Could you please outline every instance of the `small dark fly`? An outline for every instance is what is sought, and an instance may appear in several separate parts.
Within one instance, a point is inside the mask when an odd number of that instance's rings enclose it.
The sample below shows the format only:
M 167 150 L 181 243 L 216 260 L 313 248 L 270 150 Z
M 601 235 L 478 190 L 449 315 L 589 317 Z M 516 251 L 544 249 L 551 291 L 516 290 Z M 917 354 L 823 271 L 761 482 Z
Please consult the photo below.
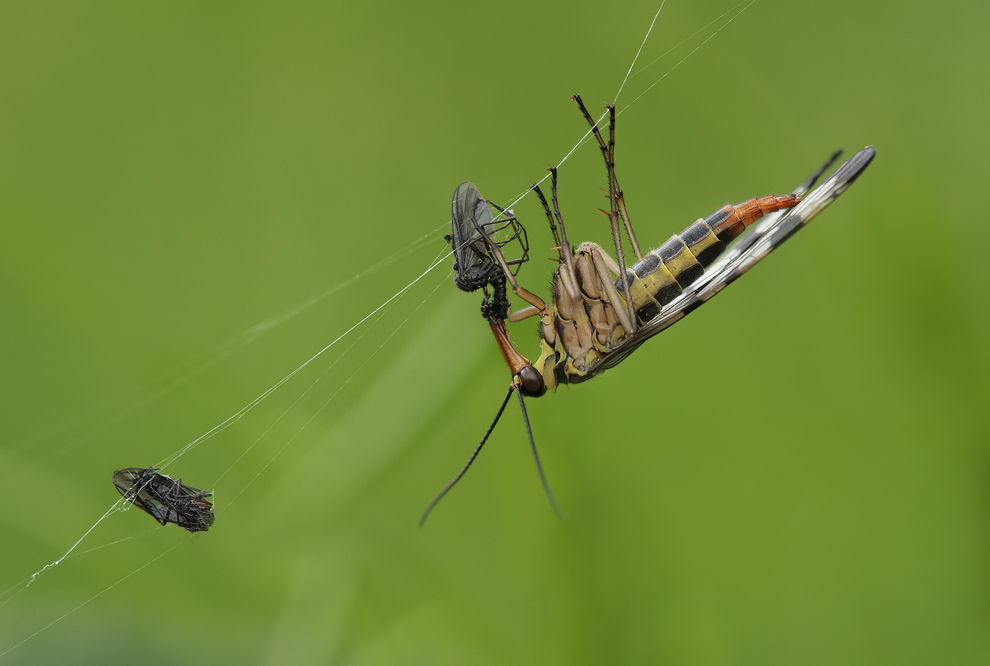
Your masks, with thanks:
M 162 526 L 173 523 L 191 532 L 206 531 L 213 525 L 215 519 L 212 503 L 206 499 L 213 494 L 183 484 L 181 479 L 173 479 L 158 472 L 158 468 L 150 468 L 126 468 L 115 471 L 112 480 L 115 486 L 125 500 L 134 504 L 156 519 Z
M 471 292 L 481 289 L 485 295 L 482 305 L 482 313 L 486 318 L 505 319 L 508 313 L 509 304 L 506 293 L 506 275 L 496 259 L 492 247 L 501 251 L 512 243 L 517 243 L 520 249 L 520 256 L 506 259 L 506 265 L 514 277 L 524 262 L 528 260 L 528 241 L 525 229 L 510 211 L 483 199 L 475 186 L 467 181 L 459 185 L 454 192 L 452 199 L 451 233 L 445 237 L 452 247 L 455 255 L 455 285 L 463 291 Z

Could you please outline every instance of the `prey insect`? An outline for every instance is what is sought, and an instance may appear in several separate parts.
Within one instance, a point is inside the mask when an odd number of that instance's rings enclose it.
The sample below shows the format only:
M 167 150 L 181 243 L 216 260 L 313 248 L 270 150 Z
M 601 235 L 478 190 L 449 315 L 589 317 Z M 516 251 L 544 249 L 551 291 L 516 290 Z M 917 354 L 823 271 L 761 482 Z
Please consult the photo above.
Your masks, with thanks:
M 466 181 L 458 186 L 452 197 L 452 232 L 444 238 L 451 243 L 455 256 L 455 285 L 463 291 L 471 292 L 480 289 L 485 293 L 481 313 L 487 318 L 505 319 L 508 313 L 509 304 L 506 290 L 506 275 L 516 275 L 522 264 L 528 260 L 528 240 L 525 229 L 512 213 L 491 202 L 483 200 L 474 184 Z M 501 266 L 493 253 L 498 250 L 504 257 L 503 249 L 511 243 L 519 244 L 520 256 L 503 261 Z M 492 295 L 487 291 L 490 286 L 493 291 Z M 494 216 L 491 207 L 496 211 Z
M 596 243 L 584 242 L 572 250 L 558 203 L 556 169 L 551 169 L 551 206 L 537 185 L 532 188 L 543 206 L 559 255 L 559 265 L 553 276 L 551 305 L 519 284 L 497 246 L 490 244 L 486 247 L 516 295 L 527 305 L 518 311 L 507 308 L 505 317 L 485 315 L 512 376 L 508 393 L 493 422 L 461 471 L 428 505 L 421 518 L 421 525 L 434 507 L 466 473 L 494 429 L 513 391 L 518 395 L 534 456 L 536 451 L 522 397 L 540 397 L 556 385 L 581 383 L 617 365 L 647 340 L 684 318 L 775 250 L 844 193 L 873 160 L 876 151 L 868 146 L 837 168 L 818 188 L 811 190 L 842 152 L 838 151 L 789 195 L 772 195 L 721 208 L 646 254 L 641 253 L 626 207 L 624 195 L 615 175 L 615 108 L 609 105 L 609 136 L 607 142 L 578 95 L 574 97 L 599 146 L 606 165 L 610 211 L 601 211 L 609 217 L 615 259 Z M 504 320 L 517 321 L 539 316 L 540 355 L 534 363 L 521 354 L 509 339 Z M 623 228 L 637 260 L 627 267 L 622 240 Z M 553 508 L 559 513 L 537 457 L 537 468 Z
M 157 468 L 127 468 L 115 471 L 112 481 L 124 499 L 136 505 L 156 519 L 162 526 L 173 523 L 191 532 L 206 531 L 213 525 L 215 519 L 212 503 L 206 499 L 213 494 L 184 485 L 181 479 L 173 479 L 158 472 Z

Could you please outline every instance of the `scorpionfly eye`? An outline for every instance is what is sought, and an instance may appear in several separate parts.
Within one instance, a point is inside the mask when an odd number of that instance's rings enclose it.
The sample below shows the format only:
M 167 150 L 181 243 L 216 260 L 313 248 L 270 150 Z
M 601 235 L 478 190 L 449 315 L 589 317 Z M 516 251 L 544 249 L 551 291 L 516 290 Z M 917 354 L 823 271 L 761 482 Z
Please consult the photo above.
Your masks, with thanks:
M 542 397 L 546 392 L 546 387 L 543 379 L 539 372 L 532 366 L 524 366 L 517 375 L 520 380 L 519 389 L 525 397 Z

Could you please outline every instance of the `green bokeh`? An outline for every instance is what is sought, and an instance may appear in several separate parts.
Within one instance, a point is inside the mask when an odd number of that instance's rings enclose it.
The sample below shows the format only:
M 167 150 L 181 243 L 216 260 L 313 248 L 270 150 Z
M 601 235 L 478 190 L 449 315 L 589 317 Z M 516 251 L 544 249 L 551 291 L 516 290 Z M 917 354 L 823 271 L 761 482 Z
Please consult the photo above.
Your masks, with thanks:
M 980 216 L 988 146 L 986 3 L 758 2 L 674 70 L 732 2 L 670 0 L 640 61 L 644 65 L 701 28 L 689 42 L 629 81 L 619 100 L 618 169 L 641 241 L 655 244 L 723 204 L 794 187 L 836 147 L 877 146 L 878 158 L 861 180 L 808 230 L 716 300 L 599 379 L 529 403 L 543 462 L 568 520 L 558 523 L 541 493 L 517 409 L 511 406 L 478 464 L 421 531 L 418 513 L 463 462 L 494 414 L 509 379 L 472 296 L 452 287 L 447 261 L 251 411 L 186 454 L 167 472 L 216 491 L 218 523 L 197 537 L 133 511 L 112 514 L 63 562 L 0 607 L 0 652 L 43 630 L 1 658 L 11 663 L 684 664 L 987 663 L 990 659 L 987 420 L 990 316 L 981 259 L 990 235 Z M 657 8 L 654 4 L 461 3 L 12 3 L 0 3 L 0 369 L 0 589 L 12 587 L 66 551 L 114 502 L 113 469 L 153 464 L 217 426 L 419 276 L 443 251 L 450 192 L 468 178 L 491 200 L 507 203 L 563 157 L 586 129 L 569 96 L 579 91 L 593 109 L 612 99 Z M 587 144 L 561 167 L 561 197 L 572 240 L 608 241 L 599 208 L 605 179 L 597 150 Z M 551 239 L 530 196 L 514 207 L 529 229 L 535 257 L 521 275 L 531 288 L 546 295 Z M 534 323 L 512 329 L 524 353 L 536 353 Z M 329 291 L 329 295 L 282 323 L 276 318 Z

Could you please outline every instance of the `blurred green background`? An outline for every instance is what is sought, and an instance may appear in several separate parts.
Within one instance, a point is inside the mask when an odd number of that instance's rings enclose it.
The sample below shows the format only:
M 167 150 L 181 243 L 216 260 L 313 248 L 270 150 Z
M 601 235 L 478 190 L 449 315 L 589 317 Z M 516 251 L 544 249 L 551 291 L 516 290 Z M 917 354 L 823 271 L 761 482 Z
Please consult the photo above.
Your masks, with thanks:
M 758 2 L 637 101 L 637 97 L 709 35 L 732 0 L 669 1 L 639 62 L 646 64 L 701 29 L 686 45 L 631 79 L 619 99 L 618 170 L 641 241 L 654 245 L 725 203 L 792 189 L 837 147 L 877 146 L 878 158 L 856 185 L 806 231 L 716 300 L 599 379 L 528 403 L 538 445 L 567 521 L 558 523 L 541 492 L 516 406 L 511 405 L 476 467 L 419 530 L 418 512 L 462 465 L 493 416 L 510 378 L 478 313 L 479 298 L 454 289 L 447 260 L 250 412 L 183 456 L 167 473 L 216 492 L 218 519 L 211 532 L 194 536 L 133 510 L 108 516 L 66 561 L 23 590 L 24 579 L 65 552 L 117 499 L 109 477 L 119 467 L 150 466 L 218 425 L 411 282 L 444 253 L 450 193 L 468 178 L 492 201 L 508 203 L 561 159 L 586 129 L 569 95 L 579 91 L 593 110 L 613 98 L 657 7 L 655 3 L 401 3 L 0 3 L 0 368 L 0 590 L 0 652 L 43 630 L 0 659 L 8 663 L 497 664 L 682 664 L 987 663 L 990 658 L 988 575 L 988 308 L 982 257 L 990 234 L 980 216 L 988 150 L 986 3 Z M 605 176 L 597 149 L 587 144 L 561 168 L 561 197 L 572 240 L 609 242 L 600 207 Z M 536 200 L 528 196 L 514 208 L 529 230 L 535 257 L 521 275 L 530 288 L 546 295 L 551 240 Z M 512 328 L 524 354 L 538 350 L 533 321 Z

